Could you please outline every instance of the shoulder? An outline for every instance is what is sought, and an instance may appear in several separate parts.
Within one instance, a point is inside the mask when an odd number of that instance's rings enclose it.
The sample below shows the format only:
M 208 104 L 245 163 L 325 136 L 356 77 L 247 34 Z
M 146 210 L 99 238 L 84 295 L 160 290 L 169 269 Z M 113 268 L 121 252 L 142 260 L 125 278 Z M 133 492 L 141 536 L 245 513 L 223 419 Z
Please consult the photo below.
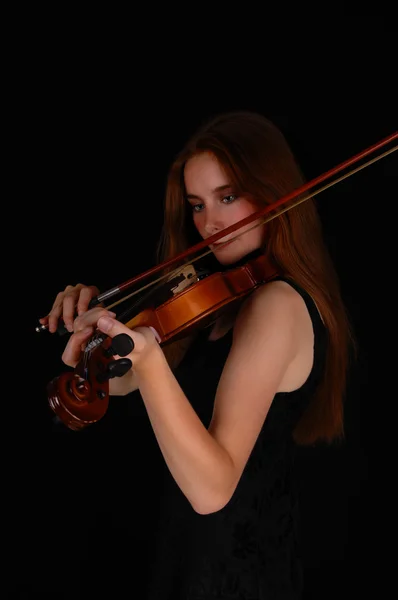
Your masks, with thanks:
M 294 288 L 284 281 L 274 281 L 260 287 L 244 302 L 239 311 L 233 329 L 233 342 L 224 369 L 222 381 L 228 381 L 236 385 L 237 378 L 252 389 L 270 400 L 286 384 L 286 374 L 291 372 L 304 352 L 312 356 L 313 336 L 312 322 L 303 298 Z
M 259 287 L 248 297 L 243 306 L 260 306 L 265 303 L 271 303 L 277 300 L 279 304 L 280 300 L 286 303 L 297 303 L 298 300 L 302 300 L 301 296 L 288 282 L 281 280 L 274 281 L 271 281 Z
M 247 341 L 248 337 L 260 338 L 266 335 L 278 334 L 279 338 L 285 332 L 289 337 L 294 344 L 294 336 L 295 332 L 299 333 L 303 325 L 307 326 L 310 319 L 308 311 L 302 296 L 290 285 L 284 281 L 274 281 L 261 286 L 245 300 L 238 314 L 234 327 L 234 339 L 235 343 L 242 339 Z
M 232 345 L 225 366 L 226 373 L 232 378 L 234 373 L 243 380 L 250 381 L 250 387 L 260 390 L 268 389 L 268 400 L 277 392 L 293 388 L 307 375 L 312 365 L 314 336 L 311 318 L 303 298 L 294 288 L 284 281 L 275 281 L 264 285 L 253 293 L 242 305 L 234 325 Z

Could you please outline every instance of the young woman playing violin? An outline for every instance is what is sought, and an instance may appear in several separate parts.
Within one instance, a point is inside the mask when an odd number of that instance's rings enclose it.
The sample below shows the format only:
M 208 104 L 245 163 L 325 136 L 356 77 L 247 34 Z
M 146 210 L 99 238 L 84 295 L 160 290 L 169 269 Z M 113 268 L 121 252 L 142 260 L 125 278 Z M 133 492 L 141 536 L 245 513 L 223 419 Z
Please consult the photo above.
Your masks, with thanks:
M 295 446 L 331 442 L 343 436 L 343 401 L 353 335 L 340 292 L 338 279 L 325 244 L 314 200 L 309 199 L 259 227 L 245 226 L 210 246 L 219 269 L 226 271 L 264 254 L 276 274 L 219 316 L 215 322 L 162 349 L 156 330 L 146 327 L 129 328 L 116 318 L 116 314 L 100 306 L 89 309 L 89 303 L 100 291 L 94 286 L 68 286 L 58 294 L 50 313 L 39 321 L 54 333 L 61 318 L 71 334 L 61 358 L 66 365 L 76 367 L 85 343 L 98 329 L 112 339 L 123 333 L 131 337 L 133 349 L 127 356 L 133 364 L 125 375 L 109 380 L 109 395 L 125 395 L 138 389 L 164 459 L 164 512 L 159 526 L 157 550 L 147 597 L 152 600 L 247 599 L 300 599 L 303 587 L 297 530 L 298 518 L 293 466 Z M 247 112 L 222 114 L 201 127 L 185 146 L 170 168 L 165 198 L 165 221 L 159 248 L 159 261 L 166 261 L 201 240 L 214 235 L 300 187 L 305 181 L 283 134 L 263 116 Z

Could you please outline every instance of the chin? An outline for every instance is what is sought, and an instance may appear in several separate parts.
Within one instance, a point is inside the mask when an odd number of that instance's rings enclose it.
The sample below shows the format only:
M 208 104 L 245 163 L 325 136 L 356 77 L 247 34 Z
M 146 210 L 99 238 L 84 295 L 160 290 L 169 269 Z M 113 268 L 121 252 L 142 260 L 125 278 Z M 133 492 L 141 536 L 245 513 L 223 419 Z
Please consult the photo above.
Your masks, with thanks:
M 231 244 L 226 245 L 222 248 L 218 248 L 213 245 L 212 250 L 214 255 L 216 259 L 221 265 L 225 266 L 232 265 L 241 261 L 247 256 L 252 254 L 259 250 L 262 246 L 261 242 L 247 245 L 239 244 L 235 244 L 240 240 L 236 240 L 231 242 Z
M 213 252 L 215 256 L 219 263 L 223 265 L 227 265 L 232 264 L 240 260 L 249 253 L 251 252 L 251 249 L 243 251 L 242 249 L 237 248 L 233 248 L 231 244 L 231 246 L 226 246 L 223 248 L 213 248 Z

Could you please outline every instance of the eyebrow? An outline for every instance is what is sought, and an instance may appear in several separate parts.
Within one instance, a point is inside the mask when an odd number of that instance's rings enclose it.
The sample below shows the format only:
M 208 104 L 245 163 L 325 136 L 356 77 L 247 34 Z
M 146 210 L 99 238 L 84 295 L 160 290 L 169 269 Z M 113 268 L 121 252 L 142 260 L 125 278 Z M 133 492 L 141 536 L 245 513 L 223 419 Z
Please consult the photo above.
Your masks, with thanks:
M 213 189 L 211 193 L 215 193 L 226 190 L 227 189 L 231 189 L 233 186 L 230 184 L 224 184 L 226 185 L 219 186 Z M 187 194 L 186 197 L 187 200 L 192 199 L 200 199 L 200 197 L 193 194 Z

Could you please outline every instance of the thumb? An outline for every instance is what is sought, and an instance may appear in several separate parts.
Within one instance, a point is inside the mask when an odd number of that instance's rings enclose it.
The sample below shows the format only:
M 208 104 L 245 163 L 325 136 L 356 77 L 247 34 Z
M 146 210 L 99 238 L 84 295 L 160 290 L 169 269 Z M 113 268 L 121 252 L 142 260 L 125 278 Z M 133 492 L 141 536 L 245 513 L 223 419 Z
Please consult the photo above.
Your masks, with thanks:
M 115 319 L 107 316 L 103 316 L 97 321 L 97 326 L 100 330 L 109 335 L 109 337 L 113 338 L 119 334 L 124 333 L 130 336 L 134 343 L 134 349 L 139 352 L 143 350 L 149 342 L 154 341 L 154 337 L 159 344 L 160 340 L 160 337 L 157 331 L 152 327 L 139 327 L 133 330 L 127 327 Z M 152 333 L 148 333 L 150 329 Z

